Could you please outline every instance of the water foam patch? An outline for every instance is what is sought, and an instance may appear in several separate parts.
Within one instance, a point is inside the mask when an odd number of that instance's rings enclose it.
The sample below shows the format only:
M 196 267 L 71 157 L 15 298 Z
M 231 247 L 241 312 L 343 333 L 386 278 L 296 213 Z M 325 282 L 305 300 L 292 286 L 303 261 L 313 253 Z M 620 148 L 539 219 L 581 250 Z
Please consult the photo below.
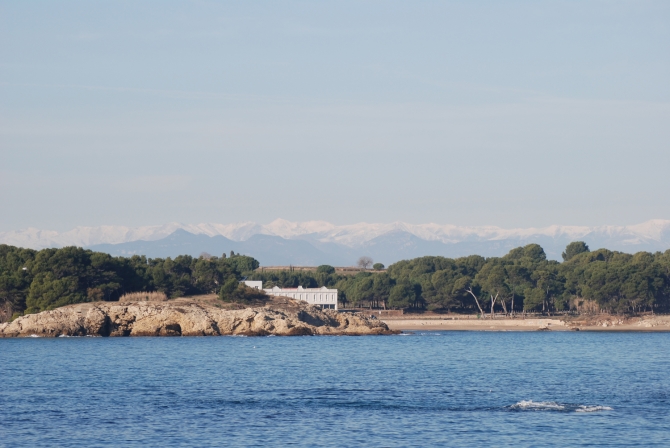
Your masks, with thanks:
M 519 410 L 559 410 L 557 411 L 565 410 L 565 406 L 559 404 L 555 402 L 535 402 L 531 400 L 523 400 L 509 407 L 510 409 Z
M 563 404 L 551 401 L 543 401 L 537 402 L 530 400 L 522 400 L 506 408 L 517 411 L 547 411 L 570 412 L 575 412 L 586 413 L 604 411 L 610 411 L 614 409 L 608 406 L 597 405 Z
M 575 412 L 591 412 L 606 411 L 610 411 L 614 409 L 608 406 L 589 406 L 581 405 L 575 409 Z

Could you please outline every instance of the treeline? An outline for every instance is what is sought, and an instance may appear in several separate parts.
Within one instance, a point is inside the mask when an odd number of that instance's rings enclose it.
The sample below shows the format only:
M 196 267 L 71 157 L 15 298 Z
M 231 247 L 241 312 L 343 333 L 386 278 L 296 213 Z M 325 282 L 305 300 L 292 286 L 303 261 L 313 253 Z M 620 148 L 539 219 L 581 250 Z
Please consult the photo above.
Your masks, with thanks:
M 547 259 L 542 247 L 534 244 L 514 249 L 504 256 L 487 258 L 476 255 L 454 259 L 431 256 L 397 262 L 383 272 L 362 272 L 352 276 L 337 274 L 332 266 L 321 266 L 314 272 L 258 272 L 259 263 L 251 257 L 232 253 L 218 257 L 203 256 L 196 258 L 189 256 L 161 259 L 149 259 L 143 256 L 116 257 L 75 247 L 34 251 L 0 244 L 0 322 L 20 313 L 33 313 L 75 303 L 95 301 L 114 301 L 127 292 L 160 291 L 172 297 L 216 292 L 225 301 L 250 301 L 256 299 L 238 287 L 238 281 L 246 276 L 254 280 L 263 280 L 266 288 L 274 286 L 311 288 L 324 286 L 338 288 L 341 306 L 487 313 L 496 312 L 510 313 L 524 311 L 551 312 L 569 310 L 586 311 L 635 312 L 651 310 L 670 311 L 670 251 L 653 253 L 641 252 L 633 255 L 601 249 L 593 252 L 582 242 L 574 242 L 567 247 L 561 263 Z
M 670 251 L 653 253 L 641 252 L 634 255 L 602 249 L 591 252 L 583 241 L 569 244 L 563 255 L 563 263 L 546 259 L 545 251 L 537 243 L 514 249 L 504 256 L 487 258 L 475 255 L 456 259 L 429 256 L 399 262 L 390 266 L 385 273 L 360 273 L 354 276 L 339 275 L 329 266 L 322 266 L 315 272 L 255 272 L 251 278 L 264 281 L 266 286 L 298 287 L 336 287 L 343 306 L 381 308 L 408 308 L 444 311 L 489 313 L 494 312 L 512 313 L 521 311 L 550 312 L 570 310 L 584 311 L 633 312 L 653 310 L 670 311 Z
M 0 321 L 17 314 L 39 312 L 74 303 L 97 301 L 115 301 L 126 292 L 159 291 L 166 293 L 169 297 L 220 292 L 221 286 L 232 280 L 236 282 L 246 273 L 251 272 L 259 266 L 258 261 L 250 257 L 232 253 L 228 256 L 194 258 L 190 256 L 179 256 L 173 259 L 149 259 L 143 256 L 117 257 L 76 247 L 68 247 L 60 249 L 46 249 L 38 251 L 0 244 Z

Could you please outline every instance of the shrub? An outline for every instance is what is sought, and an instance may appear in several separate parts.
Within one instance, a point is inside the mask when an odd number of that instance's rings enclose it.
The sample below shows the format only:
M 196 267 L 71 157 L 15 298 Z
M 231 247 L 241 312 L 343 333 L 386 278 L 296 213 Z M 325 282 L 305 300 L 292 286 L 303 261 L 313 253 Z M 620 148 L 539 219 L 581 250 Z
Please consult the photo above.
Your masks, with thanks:
M 163 292 L 141 292 L 127 293 L 120 297 L 119 302 L 136 302 L 140 301 L 163 302 L 168 300 L 167 295 Z
M 227 281 L 222 287 L 219 294 L 220 299 L 226 302 L 249 304 L 260 301 L 265 302 L 268 298 L 264 291 L 248 287 L 243 283 L 235 281 L 236 285 L 233 285 L 231 281 Z

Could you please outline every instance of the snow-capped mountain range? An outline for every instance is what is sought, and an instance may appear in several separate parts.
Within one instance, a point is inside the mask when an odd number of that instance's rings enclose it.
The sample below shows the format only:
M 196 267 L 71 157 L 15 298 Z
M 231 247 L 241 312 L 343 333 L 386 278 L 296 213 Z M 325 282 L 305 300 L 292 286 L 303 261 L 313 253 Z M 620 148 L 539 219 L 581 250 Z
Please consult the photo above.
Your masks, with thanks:
M 243 251 L 250 245 L 257 251 L 268 252 L 266 259 L 276 264 L 297 264 L 301 262 L 329 262 L 333 264 L 352 264 L 354 255 L 375 253 L 378 259 L 388 263 L 413 256 L 430 255 L 461 256 L 475 253 L 486 256 L 498 256 L 517 246 L 534 242 L 542 245 L 550 258 L 560 259 L 560 254 L 567 243 L 577 240 L 584 240 L 594 249 L 602 247 L 626 252 L 667 250 L 670 246 L 670 220 L 653 220 L 631 226 L 568 226 L 554 225 L 542 228 L 523 228 L 505 229 L 493 226 L 461 226 L 433 224 L 412 224 L 397 222 L 387 224 L 373 223 L 361 223 L 349 225 L 336 225 L 323 221 L 294 222 L 278 219 L 268 224 L 245 222 L 230 224 L 217 224 L 213 223 L 191 224 L 172 223 L 158 226 L 129 227 L 119 226 L 79 227 L 65 232 L 61 232 L 31 228 L 17 231 L 0 232 L 0 243 L 36 249 L 74 245 L 102 250 L 118 255 L 138 253 L 140 242 L 145 251 L 151 252 L 154 245 L 149 242 L 159 242 L 173 235 L 185 238 L 190 234 L 200 236 L 198 246 L 207 246 L 205 237 L 224 237 L 216 239 L 220 244 L 234 246 Z M 324 257 L 304 256 L 282 257 L 280 248 L 273 256 L 270 241 L 282 242 L 284 253 L 291 241 L 295 242 L 292 247 L 299 252 L 297 243 L 302 242 L 303 249 L 309 247 L 323 253 Z M 181 253 L 192 253 L 188 241 L 179 242 Z M 164 242 L 162 256 L 173 255 Z

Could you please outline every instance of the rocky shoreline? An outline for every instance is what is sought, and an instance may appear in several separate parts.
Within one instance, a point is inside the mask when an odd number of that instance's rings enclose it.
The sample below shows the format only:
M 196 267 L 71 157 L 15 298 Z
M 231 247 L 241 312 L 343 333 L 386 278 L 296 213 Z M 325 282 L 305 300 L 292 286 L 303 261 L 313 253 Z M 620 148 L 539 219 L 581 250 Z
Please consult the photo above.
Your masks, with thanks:
M 20 317 L 9 323 L 0 324 L 0 337 L 119 336 L 210 336 L 233 335 L 260 336 L 274 335 L 279 336 L 314 335 L 385 335 L 398 333 L 379 320 L 356 313 L 342 313 L 332 310 L 324 310 L 302 303 L 292 302 L 287 308 L 274 305 L 241 309 L 222 309 L 212 304 L 184 301 L 174 302 L 134 302 L 130 303 L 102 302 L 78 304 Z

